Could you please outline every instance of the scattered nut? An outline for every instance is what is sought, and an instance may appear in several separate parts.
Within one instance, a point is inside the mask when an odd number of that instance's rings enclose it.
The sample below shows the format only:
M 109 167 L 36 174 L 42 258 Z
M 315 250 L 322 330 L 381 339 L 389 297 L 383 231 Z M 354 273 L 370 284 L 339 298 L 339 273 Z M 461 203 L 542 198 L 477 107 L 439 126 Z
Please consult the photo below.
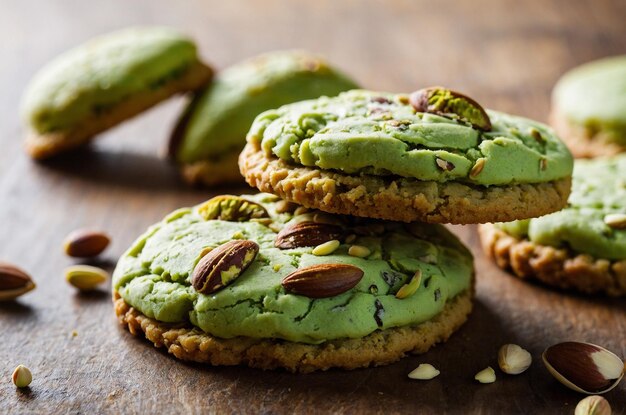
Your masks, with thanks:
M 327 242 L 326 242 L 317 246 L 312 250 L 312 254 L 316 255 L 317 256 L 324 256 L 328 255 L 332 253 L 340 246 L 340 242 L 337 240 L 332 240 Z
M 98 255 L 106 249 L 110 242 L 109 236 L 102 232 L 85 229 L 80 229 L 72 232 L 67 236 L 64 242 L 64 248 L 65 252 L 68 256 L 82 258 L 94 257 Z
M 408 377 L 412 379 L 424 380 L 428 380 L 432 379 L 440 374 L 440 371 L 431 365 L 429 364 L 420 364 L 419 366 L 408 374 Z
M 302 247 L 314 247 L 335 239 L 338 240 L 342 238 L 343 232 L 342 228 L 336 225 L 324 223 L 320 223 L 309 221 L 303 222 L 293 222 L 285 226 L 276 236 L 274 245 L 278 248 L 283 249 L 290 249 Z
M 201 258 L 194 269 L 191 280 L 192 286 L 200 293 L 206 294 L 214 292 L 228 285 L 241 275 L 246 268 L 252 263 L 259 251 L 259 246 L 255 242 L 248 240 L 232 240 L 214 249 Z
M 12 300 L 34 289 L 36 286 L 29 275 L 22 270 L 8 263 L 0 262 L 0 301 Z
M 624 375 L 624 363 L 618 356 L 606 349 L 590 343 L 574 342 L 565 342 L 548 347 L 542 355 L 543 362 L 550 373 L 560 382 L 567 387 L 578 392 L 589 394 L 602 394 L 614 388 L 620 382 Z
M 611 407 L 609 403 L 606 399 L 601 396 L 596 395 L 592 395 L 585 398 L 580 401 L 576 406 L 574 415 L 611 415 L 612 411 Z
M 616 229 L 626 229 L 626 214 L 620 213 L 615 213 L 613 214 L 607 214 L 604 218 L 604 223 L 610 227 Z
M 481 383 L 485 384 L 489 383 L 493 383 L 496 381 L 496 377 L 494 369 L 492 367 L 488 366 L 488 367 L 479 372 L 475 375 L 474 379 Z
M 369 256 L 371 253 L 370 249 L 364 246 L 358 245 L 353 245 L 349 247 L 348 253 L 349 255 L 357 257 L 362 258 Z
M 429 87 L 412 93 L 408 99 L 417 112 L 427 112 L 454 119 L 458 119 L 471 124 L 475 127 L 487 131 L 491 130 L 491 122 L 488 115 L 481 105 L 474 100 L 460 93 L 441 87 Z
M 531 354 L 520 346 L 513 344 L 505 344 L 500 349 L 498 355 L 498 363 L 500 368 L 504 373 L 511 374 L 519 374 L 527 370 L 531 364 L 532 360 Z
M 74 265 L 65 269 L 65 278 L 68 283 L 82 291 L 88 291 L 93 290 L 106 281 L 109 275 L 105 270 L 97 267 L 86 265 Z
M 440 158 L 436 158 L 436 163 L 439 168 L 445 171 L 452 171 L 455 167 L 455 165 L 451 162 Z
M 22 365 L 18 365 L 13 372 L 12 376 L 12 380 L 16 387 L 20 388 L 24 388 L 29 386 L 32 381 L 32 374 L 28 368 Z
M 403 299 L 408 297 L 414 294 L 421 285 L 422 274 L 421 270 L 418 269 L 408 282 L 401 287 L 396 294 L 395 297 L 399 299 Z
M 330 263 L 332 264 L 319 264 L 299 269 L 286 276 L 282 281 L 282 285 L 287 292 L 306 296 L 310 298 L 321 298 L 332 297 L 343 293 L 356 286 L 362 278 L 364 274 L 360 268 L 346 264 Z

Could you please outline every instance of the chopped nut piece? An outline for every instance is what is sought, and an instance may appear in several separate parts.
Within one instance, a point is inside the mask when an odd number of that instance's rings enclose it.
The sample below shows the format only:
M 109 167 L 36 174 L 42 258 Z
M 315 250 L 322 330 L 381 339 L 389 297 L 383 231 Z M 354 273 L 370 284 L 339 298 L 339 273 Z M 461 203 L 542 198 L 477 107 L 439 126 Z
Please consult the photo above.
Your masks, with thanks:
M 436 368 L 429 364 L 420 364 L 419 366 L 408 374 L 408 377 L 412 379 L 424 380 L 428 380 L 432 379 L 440 374 L 440 371 L 436 369 Z
M 500 349 L 498 355 L 498 363 L 502 371 L 508 374 L 519 374 L 528 369 L 532 362 L 532 358 L 529 352 L 517 345 L 513 344 L 505 344 Z
M 496 377 L 495 372 L 492 367 L 489 366 L 476 374 L 475 376 L 475 380 L 479 381 L 481 383 L 485 384 L 489 383 L 493 383 L 496 381 Z
M 12 375 L 12 380 L 15 385 L 19 388 L 24 388 L 30 385 L 32 381 L 32 375 L 29 369 L 22 365 L 18 365 L 15 369 Z
M 349 255 L 362 258 L 367 257 L 371 253 L 370 249 L 364 246 L 358 245 L 353 245 L 349 248 L 348 253 Z

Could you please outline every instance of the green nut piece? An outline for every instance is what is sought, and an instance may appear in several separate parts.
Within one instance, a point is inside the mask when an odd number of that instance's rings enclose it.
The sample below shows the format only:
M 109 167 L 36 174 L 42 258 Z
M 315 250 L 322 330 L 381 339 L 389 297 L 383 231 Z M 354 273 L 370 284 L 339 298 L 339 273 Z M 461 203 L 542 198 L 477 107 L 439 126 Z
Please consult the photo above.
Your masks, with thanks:
M 482 106 L 471 98 L 460 93 L 441 87 L 431 87 L 419 90 L 411 94 L 409 99 L 411 104 L 417 111 L 431 113 L 469 123 L 476 128 L 486 131 L 491 131 L 491 122 L 488 115 Z
M 32 375 L 29 369 L 22 365 L 18 365 L 15 369 L 12 375 L 12 380 L 16 387 L 20 388 L 24 388 L 29 386 L 32 381 Z
M 106 281 L 108 277 L 108 273 L 102 269 L 97 267 L 85 265 L 74 265 L 65 269 L 65 276 L 68 283 L 82 291 L 89 291 L 93 290 Z
M 418 269 L 408 282 L 401 287 L 398 291 L 395 296 L 399 299 L 403 299 L 411 296 L 417 291 L 421 284 L 422 274 L 421 270 Z
M 261 205 L 238 196 L 228 195 L 221 195 L 213 198 L 201 205 L 198 209 L 199 214 L 206 220 L 221 220 L 235 222 L 244 222 L 253 219 L 268 218 L 269 214 Z

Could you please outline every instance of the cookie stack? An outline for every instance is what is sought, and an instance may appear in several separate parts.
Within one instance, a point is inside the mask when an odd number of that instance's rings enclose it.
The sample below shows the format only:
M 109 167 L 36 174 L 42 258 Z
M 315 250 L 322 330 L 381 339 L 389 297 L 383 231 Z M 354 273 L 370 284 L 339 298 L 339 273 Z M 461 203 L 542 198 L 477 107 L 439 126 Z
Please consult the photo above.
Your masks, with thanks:
M 536 219 L 481 226 L 479 230 L 484 250 L 503 268 L 524 279 L 537 280 L 560 289 L 573 290 L 588 294 L 626 295 L 626 155 L 618 155 L 626 150 L 626 56 L 617 56 L 589 63 L 573 69 L 561 78 L 554 89 L 551 122 L 576 157 L 600 157 L 588 160 L 575 160 L 572 193 L 564 210 Z
M 428 88 L 409 95 L 353 90 L 336 96 L 298 102 L 263 112 L 253 122 L 238 164 L 248 183 L 266 193 L 250 196 L 221 195 L 195 207 L 175 211 L 140 237 L 122 257 L 114 273 L 115 310 L 120 320 L 133 333 L 141 332 L 157 346 L 163 346 L 180 359 L 223 365 L 242 364 L 265 369 L 281 368 L 301 372 L 337 367 L 347 369 L 390 363 L 410 353 L 424 352 L 436 343 L 444 341 L 467 319 L 472 307 L 474 268 L 471 254 L 441 223 L 477 223 L 525 219 L 553 212 L 565 207 L 570 190 L 572 163 L 571 154 L 546 125 L 485 109 L 471 98 L 444 88 Z

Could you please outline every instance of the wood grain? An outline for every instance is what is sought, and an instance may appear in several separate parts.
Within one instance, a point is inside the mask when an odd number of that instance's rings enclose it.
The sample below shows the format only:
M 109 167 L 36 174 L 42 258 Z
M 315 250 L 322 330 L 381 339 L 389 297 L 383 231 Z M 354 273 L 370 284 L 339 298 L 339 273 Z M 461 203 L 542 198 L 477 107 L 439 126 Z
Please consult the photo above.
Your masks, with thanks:
M 111 0 L 107 2 L 2 0 L 0 16 L 0 233 L 0 258 L 20 265 L 33 275 L 39 288 L 16 302 L 0 304 L 0 413 L 310 413 L 314 412 L 383 413 L 409 412 L 461 414 L 570 414 L 581 396 L 555 383 L 540 362 L 540 353 L 548 345 L 565 340 L 592 341 L 626 356 L 626 301 L 564 294 L 508 277 L 481 255 L 474 226 L 453 228 L 475 251 L 478 279 L 476 309 L 469 323 L 447 343 L 422 356 L 410 357 L 387 367 L 349 372 L 333 371 L 302 376 L 240 368 L 212 368 L 183 364 L 120 329 L 114 319 L 108 291 L 81 296 L 63 281 L 62 270 L 73 262 L 62 254 L 62 240 L 69 231 L 82 226 L 100 227 L 113 235 L 113 242 L 100 263 L 111 271 L 117 258 L 140 232 L 175 208 L 197 203 L 219 192 L 246 192 L 246 187 L 207 191 L 184 187 L 173 168 L 159 157 L 170 129 L 184 101 L 176 98 L 106 134 L 91 148 L 47 163 L 35 164 L 22 153 L 21 142 L 24 131 L 19 118 L 19 98 L 27 82 L 41 65 L 62 51 L 94 35 L 131 24 L 164 24 L 178 27 L 195 36 L 206 59 L 219 68 L 262 51 L 283 48 L 303 48 L 322 53 L 371 89 L 406 91 L 433 84 L 443 84 L 468 93 L 486 106 L 546 120 L 551 86 L 564 70 L 591 59 L 626 52 L 626 4 L 623 0 L 571 1 L 564 0 L 384 1 L 217 1 Z M 480 385 L 473 381 L 474 374 L 488 365 L 495 366 L 498 346 L 509 341 L 529 348 L 535 361 L 527 373 L 513 377 L 499 373 L 496 384 Z M 442 371 L 440 376 L 429 382 L 410 381 L 405 375 L 421 362 L 430 362 Z M 10 382 L 11 371 L 20 362 L 31 369 L 35 378 L 29 390 L 16 390 Z M 626 410 L 626 387 L 622 385 L 606 395 L 618 415 Z

